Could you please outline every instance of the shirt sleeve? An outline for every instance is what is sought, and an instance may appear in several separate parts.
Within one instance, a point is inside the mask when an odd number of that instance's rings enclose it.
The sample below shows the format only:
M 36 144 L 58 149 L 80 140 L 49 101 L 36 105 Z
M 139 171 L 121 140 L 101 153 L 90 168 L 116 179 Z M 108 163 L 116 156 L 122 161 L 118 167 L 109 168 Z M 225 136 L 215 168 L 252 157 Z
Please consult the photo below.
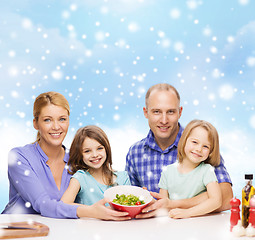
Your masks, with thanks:
M 131 184 L 135 186 L 143 187 L 138 179 L 138 177 L 137 173 L 135 169 L 135 165 L 134 158 L 132 158 L 132 148 L 130 148 L 128 153 L 126 157 L 126 165 L 125 170 L 127 171 Z
M 229 173 L 228 173 L 226 168 L 224 164 L 224 160 L 221 155 L 221 158 L 220 165 L 216 167 L 215 168 L 215 173 L 219 183 L 227 182 L 231 184 L 232 186 L 232 183 Z
M 78 206 L 66 204 L 59 200 L 55 199 L 51 199 L 45 188 L 42 184 L 40 180 L 40 176 L 34 171 L 29 162 L 24 155 L 20 152 L 13 149 L 9 154 L 8 175 L 10 183 L 14 185 L 18 193 L 25 202 L 29 202 L 35 211 L 46 217 L 59 218 L 77 218 L 76 211 Z
M 125 170 L 123 176 L 124 174 L 124 178 L 123 185 L 131 185 L 129 177 L 127 172 Z
M 207 185 L 208 184 L 212 182 L 217 182 L 217 179 L 214 171 L 214 167 L 209 164 L 205 164 L 206 169 L 207 168 L 204 174 L 203 178 L 203 182 L 206 187 Z
M 168 189 L 167 182 L 167 170 L 163 171 L 162 171 L 160 180 L 158 186 L 160 189 L 164 189 L 167 190 Z
M 78 171 L 74 173 L 71 177 L 71 178 L 75 178 L 77 181 L 78 179 L 78 181 L 80 185 L 80 191 L 84 191 L 82 190 L 86 189 L 86 181 L 84 180 L 86 175 L 84 174 L 86 173 L 79 172 L 82 170 L 78 170 Z

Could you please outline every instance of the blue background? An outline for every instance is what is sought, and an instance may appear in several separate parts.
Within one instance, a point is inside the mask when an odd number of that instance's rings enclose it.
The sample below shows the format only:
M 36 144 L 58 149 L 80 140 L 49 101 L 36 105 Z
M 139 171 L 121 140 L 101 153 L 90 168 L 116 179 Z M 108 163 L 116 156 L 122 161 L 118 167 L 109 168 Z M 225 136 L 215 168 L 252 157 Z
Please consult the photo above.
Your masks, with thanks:
M 70 103 L 71 107 L 70 129 L 65 144 L 68 148 L 76 131 L 79 127 L 89 124 L 97 124 L 105 130 L 112 144 L 114 168 L 123 171 L 125 164 L 125 157 L 130 145 L 146 136 L 148 129 L 147 122 L 143 115 L 144 95 L 148 88 L 155 83 L 166 82 L 174 85 L 181 93 L 181 103 L 184 108 L 181 123 L 185 125 L 194 118 L 204 119 L 211 122 L 218 130 L 220 137 L 220 148 L 228 170 L 232 178 L 234 194 L 239 198 L 241 189 L 244 184 L 244 173 L 255 173 L 255 136 L 255 115 L 254 111 L 255 99 L 255 22 L 254 18 L 255 2 L 251 0 L 216 0 L 212 1 L 192 0 L 183 1 L 173 0 L 97 0 L 69 1 L 45 0 L 41 1 L 23 0 L 3 0 L 0 9 L 0 79 L 1 83 L 0 94 L 0 210 L 3 209 L 8 200 L 7 155 L 11 148 L 35 141 L 36 132 L 32 125 L 32 108 L 35 97 L 42 92 L 54 90 L 64 94 Z

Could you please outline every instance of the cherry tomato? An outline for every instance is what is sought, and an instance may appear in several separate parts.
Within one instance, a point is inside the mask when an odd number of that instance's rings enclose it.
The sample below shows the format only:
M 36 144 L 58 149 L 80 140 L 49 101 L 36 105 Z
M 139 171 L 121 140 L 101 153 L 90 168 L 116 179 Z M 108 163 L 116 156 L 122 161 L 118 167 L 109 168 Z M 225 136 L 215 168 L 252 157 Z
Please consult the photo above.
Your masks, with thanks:
M 139 201 L 137 201 L 135 205 L 141 205 L 141 202 Z

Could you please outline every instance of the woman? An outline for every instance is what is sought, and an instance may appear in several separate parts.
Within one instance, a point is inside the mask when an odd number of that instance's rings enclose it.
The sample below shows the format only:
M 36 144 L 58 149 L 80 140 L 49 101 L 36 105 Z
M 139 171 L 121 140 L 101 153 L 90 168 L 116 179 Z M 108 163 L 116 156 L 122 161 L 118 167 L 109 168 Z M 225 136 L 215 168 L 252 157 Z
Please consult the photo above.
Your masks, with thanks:
M 90 217 L 108 220 L 128 220 L 127 213 L 115 211 L 105 206 L 106 200 L 104 199 L 90 206 L 74 204 L 66 204 L 60 201 L 63 194 L 68 187 L 71 175 L 67 171 L 67 164 L 69 156 L 65 148 L 62 144 L 68 130 L 69 124 L 69 118 L 70 110 L 68 102 L 63 95 L 56 92 L 47 92 L 39 95 L 35 100 L 33 112 L 34 117 L 33 122 L 34 128 L 38 130 L 37 139 L 34 143 L 12 149 L 9 154 L 8 170 L 8 174 L 10 185 L 9 202 L 3 212 L 7 214 L 12 213 L 27 213 L 34 214 L 38 213 L 43 216 L 57 218 L 67 218 Z

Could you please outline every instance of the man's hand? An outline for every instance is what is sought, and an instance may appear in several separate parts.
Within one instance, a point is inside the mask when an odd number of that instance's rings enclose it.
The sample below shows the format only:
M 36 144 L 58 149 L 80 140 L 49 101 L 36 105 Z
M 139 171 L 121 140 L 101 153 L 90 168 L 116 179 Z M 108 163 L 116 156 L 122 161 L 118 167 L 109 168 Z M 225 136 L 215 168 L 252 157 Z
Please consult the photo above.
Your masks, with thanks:
M 150 192 L 150 193 L 154 198 L 149 205 L 142 210 L 142 213 L 139 214 L 135 217 L 138 218 L 148 218 L 160 215 L 165 215 L 166 213 L 167 212 L 163 210 L 165 209 L 168 204 L 169 199 L 165 198 L 162 198 L 160 194 L 155 192 Z

